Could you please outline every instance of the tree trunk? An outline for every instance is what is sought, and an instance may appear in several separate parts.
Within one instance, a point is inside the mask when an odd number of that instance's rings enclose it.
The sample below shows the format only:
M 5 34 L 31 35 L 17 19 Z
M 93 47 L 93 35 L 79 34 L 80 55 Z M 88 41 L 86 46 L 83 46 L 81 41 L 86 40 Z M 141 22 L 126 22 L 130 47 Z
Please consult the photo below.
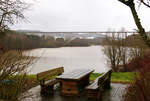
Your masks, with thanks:
M 139 18 L 137 14 L 137 12 L 135 8 L 135 4 L 133 3 L 128 6 L 130 7 L 134 20 L 136 25 L 139 31 L 140 36 L 141 36 L 147 46 L 148 45 L 150 48 L 150 41 L 146 33 L 144 28 L 142 26 Z

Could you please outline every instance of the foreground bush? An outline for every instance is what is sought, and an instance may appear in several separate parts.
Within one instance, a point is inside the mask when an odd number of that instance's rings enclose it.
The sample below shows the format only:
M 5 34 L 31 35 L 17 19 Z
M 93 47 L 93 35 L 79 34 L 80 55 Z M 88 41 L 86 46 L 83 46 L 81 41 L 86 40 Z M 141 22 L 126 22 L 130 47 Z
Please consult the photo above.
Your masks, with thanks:
M 132 67 L 130 68 L 132 68 L 138 72 L 138 75 L 136 74 L 135 73 L 136 77 L 135 75 L 136 79 L 135 82 L 134 82 L 126 89 L 127 91 L 126 95 L 124 97 L 124 101 L 150 101 L 150 52 L 147 53 L 147 54 L 141 57 L 139 57 L 133 60 L 132 61 L 129 65 Z
M 28 85 L 27 85 L 25 80 L 27 71 L 28 68 L 33 61 L 33 58 L 28 56 L 24 56 L 22 51 L 8 51 L 6 52 L 0 51 L 0 99 L 5 99 L 11 101 L 16 101 L 21 99 L 24 95 L 21 94 L 28 88 Z

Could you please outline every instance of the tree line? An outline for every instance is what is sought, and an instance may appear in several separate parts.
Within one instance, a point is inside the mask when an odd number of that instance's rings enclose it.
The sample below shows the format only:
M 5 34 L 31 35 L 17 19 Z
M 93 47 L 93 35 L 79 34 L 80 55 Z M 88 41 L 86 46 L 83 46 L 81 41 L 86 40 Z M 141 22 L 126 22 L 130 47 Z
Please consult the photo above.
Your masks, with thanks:
M 0 47 L 1 49 L 10 50 L 26 50 L 38 48 L 50 48 L 63 47 L 72 46 L 70 47 L 79 46 L 83 46 L 98 45 L 102 44 L 102 42 L 103 38 L 97 37 L 93 39 L 86 39 L 76 38 L 72 39 L 56 38 L 55 37 L 42 35 L 43 36 L 33 35 L 28 35 L 24 33 L 13 31 L 8 31 L 4 33 L 6 33 L 6 34 L 1 36 L 0 43 Z

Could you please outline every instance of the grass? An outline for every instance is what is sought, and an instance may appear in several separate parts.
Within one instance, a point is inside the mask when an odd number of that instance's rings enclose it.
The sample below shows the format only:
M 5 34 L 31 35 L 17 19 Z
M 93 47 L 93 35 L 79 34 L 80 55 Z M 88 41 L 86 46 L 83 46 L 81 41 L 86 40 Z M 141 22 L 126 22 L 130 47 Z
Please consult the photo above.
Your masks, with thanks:
M 116 83 L 130 83 L 134 81 L 134 73 L 130 72 L 113 72 L 111 76 L 111 82 Z M 94 80 L 99 76 L 102 74 L 96 73 L 92 73 L 90 77 L 90 80 Z
M 113 72 L 111 76 L 111 82 L 114 83 L 130 83 L 134 81 L 134 73 L 130 72 Z M 37 80 L 37 76 L 34 74 L 30 74 L 32 75 L 27 75 L 27 77 L 26 77 L 31 84 L 31 88 L 32 87 L 39 85 L 39 82 Z M 93 73 L 90 75 L 90 79 L 91 81 L 94 80 L 102 74 L 99 73 Z
M 92 80 L 94 80 L 101 75 L 103 74 L 97 73 L 92 73 L 90 76 L 90 80 L 94 81 Z
M 122 83 L 132 83 L 134 80 L 134 73 L 130 72 L 126 72 L 122 73 L 118 72 L 120 73 L 112 73 L 111 80 L 111 82 Z
M 31 79 L 37 79 L 37 75 L 33 74 L 31 74 L 26 76 L 28 77 L 26 78 Z

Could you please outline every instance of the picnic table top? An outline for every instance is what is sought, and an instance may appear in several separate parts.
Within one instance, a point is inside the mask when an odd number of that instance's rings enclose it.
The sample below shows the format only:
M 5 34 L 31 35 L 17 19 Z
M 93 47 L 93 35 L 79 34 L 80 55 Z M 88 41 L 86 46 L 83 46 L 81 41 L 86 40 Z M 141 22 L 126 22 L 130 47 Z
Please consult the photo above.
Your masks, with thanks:
M 71 80 L 80 80 L 86 76 L 92 73 L 93 71 L 94 73 L 94 69 L 77 69 L 75 70 L 71 71 L 73 72 L 66 73 L 57 77 L 57 79 Z

